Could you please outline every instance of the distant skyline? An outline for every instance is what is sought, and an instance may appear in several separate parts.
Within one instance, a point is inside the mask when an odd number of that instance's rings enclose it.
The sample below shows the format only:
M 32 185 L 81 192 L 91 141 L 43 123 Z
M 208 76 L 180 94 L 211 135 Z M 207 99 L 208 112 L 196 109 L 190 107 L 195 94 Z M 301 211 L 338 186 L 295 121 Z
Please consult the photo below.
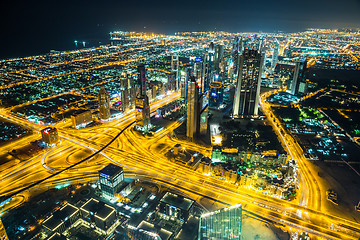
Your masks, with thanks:
M 257 31 L 270 32 L 280 31 L 289 32 L 302 31 L 311 27 L 320 28 L 360 27 L 360 0 L 344 0 L 340 2 L 335 0 L 321 1 L 312 0 L 292 1 L 279 0 L 275 2 L 263 0 L 253 1 L 237 1 L 233 0 L 217 1 L 213 0 L 203 1 L 152 1 L 138 0 L 125 2 L 121 1 L 96 1 L 92 0 L 84 1 L 49 1 L 42 0 L 38 1 L 11 1 L 1 15 L 2 31 L 2 41 L 0 52 L 0 59 L 46 53 L 52 49 L 59 50 L 72 49 L 74 40 L 85 41 L 107 41 L 109 31 L 119 30 L 130 31 L 143 31 L 170 34 L 180 31 L 210 31 L 219 30 L 231 32 Z

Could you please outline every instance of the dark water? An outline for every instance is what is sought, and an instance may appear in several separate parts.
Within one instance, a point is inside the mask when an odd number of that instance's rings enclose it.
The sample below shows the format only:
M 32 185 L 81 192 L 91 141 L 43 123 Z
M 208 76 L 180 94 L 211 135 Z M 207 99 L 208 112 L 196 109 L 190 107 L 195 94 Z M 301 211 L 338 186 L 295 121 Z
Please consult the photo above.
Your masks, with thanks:
M 76 30 L 72 29 L 53 29 L 34 31 L 25 31 L 20 36 L 18 33 L 13 35 L 9 34 L 2 39 L 6 38 L 6 43 L 2 45 L 0 53 L 0 59 L 7 59 L 37 55 L 46 54 L 53 50 L 60 51 L 78 49 L 84 48 L 83 43 L 84 41 L 86 48 L 99 46 L 110 42 L 109 37 L 110 30 L 97 27 Z M 76 47 L 74 40 L 79 41 Z

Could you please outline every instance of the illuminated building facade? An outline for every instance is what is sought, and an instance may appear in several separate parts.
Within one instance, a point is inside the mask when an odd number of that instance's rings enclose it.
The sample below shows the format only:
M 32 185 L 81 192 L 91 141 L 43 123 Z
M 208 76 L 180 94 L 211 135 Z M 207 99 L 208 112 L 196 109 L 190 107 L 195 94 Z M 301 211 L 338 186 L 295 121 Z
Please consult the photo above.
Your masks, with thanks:
M 9 240 L 6 233 L 5 228 L 0 218 L 0 240 Z
M 272 59 L 271 66 L 272 70 L 274 70 L 276 66 L 279 54 L 280 45 L 277 39 L 276 39 L 275 43 L 275 47 L 274 47 Z
M 104 230 L 105 234 L 108 234 L 112 230 L 111 227 L 115 221 L 116 219 L 116 212 L 115 208 L 101 201 L 91 198 L 85 204 L 80 207 L 80 211 L 83 218 L 88 222 L 95 225 L 102 233 Z
M 218 109 L 222 103 L 223 101 L 223 84 L 220 82 L 213 82 L 209 84 L 210 89 L 209 98 L 209 108 Z
M 186 70 L 186 73 L 185 80 L 182 85 L 181 88 L 181 97 L 184 98 L 186 104 L 188 100 L 188 89 L 190 80 L 193 75 L 192 67 L 188 67 Z
M 260 93 L 260 85 L 261 81 L 262 69 L 264 59 L 262 55 L 256 50 L 244 50 L 243 54 L 240 57 L 239 71 L 238 75 L 236 91 L 233 106 L 233 117 L 238 117 L 258 115 L 258 108 Z
M 100 115 L 100 119 L 105 120 L 109 119 L 111 115 L 110 110 L 110 101 L 108 92 L 106 91 L 104 86 L 102 86 L 98 94 L 98 98 Z
M 166 192 L 166 193 L 162 198 L 159 203 L 157 207 L 159 213 L 170 218 L 170 219 L 183 221 L 183 222 L 187 220 L 194 204 L 194 201 L 184 197 L 183 196 L 168 192 Z
M 204 60 L 202 63 L 201 78 L 201 93 L 205 93 L 203 92 L 207 91 L 209 82 L 209 65 L 206 59 L 207 59 L 208 55 L 205 55 Z
M 176 74 L 175 72 L 172 72 L 168 74 L 167 90 L 168 91 L 175 91 L 177 90 L 176 85 L 177 85 Z
M 174 79 L 175 82 L 174 89 L 171 90 L 177 90 L 179 87 L 179 56 L 175 55 L 172 55 L 171 58 L 171 69 L 172 73 L 174 73 L 175 74 Z
M 150 112 L 149 99 L 147 95 L 146 95 L 141 98 L 136 98 L 135 108 L 136 110 L 136 120 L 137 124 L 141 126 L 144 130 L 145 129 L 149 128 L 150 124 Z
M 217 45 L 215 46 L 214 61 L 214 69 L 217 74 L 220 70 L 220 62 L 222 61 L 224 54 L 224 46 L 222 45 Z
M 188 85 L 188 89 L 187 116 L 187 129 L 186 136 L 191 139 L 195 138 L 199 132 L 200 128 L 200 114 L 202 103 L 199 99 L 199 88 L 196 82 L 194 77 L 191 77 L 189 82 Z
M 150 125 L 150 114 L 149 97 L 147 96 L 146 87 L 146 72 L 145 67 L 143 64 L 138 66 L 137 71 L 138 69 L 138 77 L 136 89 L 136 98 L 135 102 L 136 116 L 136 120 L 139 125 L 143 127 L 141 128 L 147 129 Z
M 49 127 L 42 130 L 41 129 L 42 140 L 45 144 L 49 146 L 53 146 L 57 144 L 59 141 L 58 132 L 56 128 Z
M 99 171 L 99 178 L 100 188 L 102 192 L 102 194 L 106 196 L 111 198 L 116 197 L 117 194 L 124 182 L 123 169 L 122 167 L 112 164 L 110 164 L 106 166 L 106 167 Z
M 49 216 L 43 223 L 44 228 L 49 232 L 52 233 L 56 232 L 61 233 L 63 232 L 76 222 L 80 215 L 78 208 L 70 204 L 66 204 L 58 210 Z
M 237 205 L 235 205 L 202 215 L 200 219 L 199 228 L 198 240 L 208 240 L 212 239 L 223 240 L 230 240 L 228 239 L 237 240 L 241 240 L 242 215 L 242 208 L 240 204 Z
M 81 110 L 71 115 L 71 119 L 73 124 L 73 127 L 77 129 L 80 128 L 85 127 L 85 126 L 93 121 L 92 116 L 92 115 L 91 111 L 87 110 Z
M 138 76 L 137 80 L 137 84 L 136 89 L 137 87 L 136 96 L 138 98 L 140 98 L 146 96 L 146 89 L 147 91 L 146 84 L 146 71 L 145 66 L 146 65 L 142 64 L 137 67 Z
M 294 95 L 301 94 L 305 94 L 307 90 L 306 73 L 307 62 L 306 59 L 296 62 L 293 78 L 290 85 L 290 93 Z

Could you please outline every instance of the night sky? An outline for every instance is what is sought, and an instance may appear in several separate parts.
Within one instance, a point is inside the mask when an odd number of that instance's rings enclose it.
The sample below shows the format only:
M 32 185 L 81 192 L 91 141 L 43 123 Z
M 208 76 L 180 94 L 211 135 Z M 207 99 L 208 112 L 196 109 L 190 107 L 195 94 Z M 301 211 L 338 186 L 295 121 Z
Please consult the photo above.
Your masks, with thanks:
M 179 31 L 198 31 L 221 30 L 232 32 L 251 31 L 262 31 L 266 32 L 283 31 L 290 32 L 301 31 L 309 27 L 335 28 L 340 27 L 360 27 L 360 0 L 324 0 L 320 1 L 312 0 L 287 0 L 273 1 L 269 0 L 241 1 L 218 0 L 198 1 L 183 0 L 161 1 L 147 1 L 143 0 L 117 1 L 69 0 L 53 1 L 49 0 L 29 1 L 12 1 L 6 6 L 2 6 L 1 17 L 1 40 L 0 59 L 6 58 L 45 53 L 52 49 L 59 50 L 74 48 L 74 40 L 93 42 L 105 42 L 108 37 L 108 33 L 113 30 L 144 31 L 162 33 L 173 33 Z

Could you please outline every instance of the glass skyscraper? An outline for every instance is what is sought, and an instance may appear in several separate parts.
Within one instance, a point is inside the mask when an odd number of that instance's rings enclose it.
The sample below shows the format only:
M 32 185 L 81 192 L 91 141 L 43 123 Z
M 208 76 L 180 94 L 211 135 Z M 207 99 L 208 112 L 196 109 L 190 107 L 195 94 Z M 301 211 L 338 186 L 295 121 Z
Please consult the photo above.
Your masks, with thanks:
M 199 229 L 198 240 L 241 240 L 242 215 L 242 208 L 240 204 L 237 205 L 235 205 L 202 215 L 200 219 Z

